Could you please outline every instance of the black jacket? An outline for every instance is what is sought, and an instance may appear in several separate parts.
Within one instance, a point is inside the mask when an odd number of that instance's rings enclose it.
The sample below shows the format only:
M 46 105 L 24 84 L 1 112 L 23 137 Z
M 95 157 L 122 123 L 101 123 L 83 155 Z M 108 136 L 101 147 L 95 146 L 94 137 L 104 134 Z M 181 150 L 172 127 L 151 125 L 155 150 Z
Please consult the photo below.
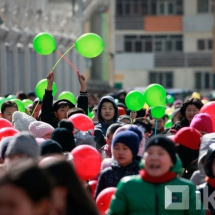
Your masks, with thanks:
M 52 91 L 45 90 L 45 94 L 43 98 L 43 102 L 41 110 L 41 121 L 48 123 L 54 127 L 55 128 L 59 127 L 58 126 L 58 122 L 59 122 L 56 118 L 53 112 L 52 108 L 53 104 L 53 100 Z M 82 108 L 85 112 L 87 115 L 88 111 L 88 99 L 87 92 L 80 92 L 80 95 L 78 96 L 77 107 Z

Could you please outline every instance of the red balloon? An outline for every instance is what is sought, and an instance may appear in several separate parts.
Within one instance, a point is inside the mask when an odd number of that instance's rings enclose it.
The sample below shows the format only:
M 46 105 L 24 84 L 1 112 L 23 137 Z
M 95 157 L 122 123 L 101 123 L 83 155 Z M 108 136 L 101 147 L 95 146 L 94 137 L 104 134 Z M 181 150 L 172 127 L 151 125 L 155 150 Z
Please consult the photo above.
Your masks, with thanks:
M 215 108 L 215 101 L 211 101 L 213 102 L 209 102 L 206 104 L 201 108 L 199 113 L 208 113 L 211 117 L 213 125 L 213 129 L 215 133 L 215 110 L 214 112 Z
M 2 138 L 6 137 L 13 136 L 18 133 L 20 132 L 14 128 L 10 127 L 5 127 L 7 128 L 1 128 L 0 131 L 0 142 Z
M 8 119 L 0 118 L 0 130 L 2 128 L 9 127 L 13 127 L 13 125 L 9 122 L 11 121 L 6 120 Z
M 99 211 L 101 214 L 105 214 L 106 210 L 109 208 L 112 198 L 113 194 L 115 193 L 117 188 L 115 187 L 109 187 L 101 191 L 97 197 L 96 202 L 97 207 Z
M 67 119 L 73 123 L 75 128 L 80 131 L 90 131 L 92 135 L 94 132 L 94 126 L 93 122 L 87 115 L 83 114 L 75 114 L 70 117 Z
M 93 147 L 88 145 L 82 145 L 75 147 L 71 152 L 71 153 L 73 157 L 74 165 L 77 173 L 82 180 L 89 180 L 95 177 L 100 171 L 101 163 L 102 161 L 101 156 L 97 150 Z
M 91 194 L 93 198 L 95 193 L 95 192 L 98 181 L 96 180 L 92 180 L 88 182 L 88 184 L 91 190 L 92 194 Z

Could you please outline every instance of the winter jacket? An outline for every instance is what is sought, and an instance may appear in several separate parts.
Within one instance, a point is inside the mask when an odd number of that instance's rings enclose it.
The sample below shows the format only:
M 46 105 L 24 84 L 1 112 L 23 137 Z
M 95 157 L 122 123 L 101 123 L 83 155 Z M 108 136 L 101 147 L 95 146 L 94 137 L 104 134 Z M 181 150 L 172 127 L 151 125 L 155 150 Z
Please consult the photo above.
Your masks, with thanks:
M 52 91 L 45 90 L 45 93 L 43 98 L 43 102 L 41 110 L 41 121 L 48 123 L 54 127 L 55 128 L 59 127 L 58 126 L 58 122 L 59 122 L 54 115 L 53 110 L 52 112 L 53 100 Z M 80 92 L 77 103 L 77 107 L 81 108 L 82 109 L 86 112 L 84 113 L 88 113 L 88 101 L 87 92 Z
M 174 130 L 177 131 L 184 127 L 189 127 L 189 123 L 187 119 L 183 119 L 183 120 L 176 122 L 169 130 L 167 134 L 167 135 L 171 135 L 169 134 L 174 133 Z
M 202 138 L 200 146 L 198 161 L 198 170 L 194 172 L 190 179 L 195 185 L 199 185 L 204 183 L 205 181 L 205 173 L 203 165 L 203 161 L 210 145 L 213 143 L 215 143 L 215 133 L 211 133 L 209 134 L 205 134 Z
M 106 132 L 108 128 L 111 124 L 116 123 L 118 118 L 118 109 L 116 104 L 113 98 L 114 97 L 108 96 L 104 96 L 106 97 L 102 97 L 99 104 L 98 105 L 97 113 L 98 117 L 99 124 L 98 124 L 94 127 L 97 128 L 101 130 L 103 132 L 104 136 L 106 136 Z M 115 110 L 115 114 L 113 119 L 111 123 L 105 124 L 105 123 L 101 115 L 101 109 L 103 102 L 111 102 L 113 105 Z
M 203 215 L 204 213 L 202 209 L 196 211 L 196 201 L 198 202 L 200 208 L 201 208 L 200 201 L 196 200 L 195 188 L 192 182 L 188 180 L 179 178 L 176 177 L 168 182 L 164 183 L 156 184 L 150 183 L 143 180 L 140 175 L 135 176 L 131 176 L 125 177 L 119 182 L 115 195 L 112 199 L 109 209 L 107 213 L 109 215 L 153 215 L 190 215 Z M 167 192 L 167 185 L 176 185 L 187 186 L 189 194 L 183 196 L 183 202 L 182 199 L 182 195 L 179 191 L 171 192 L 172 200 L 166 197 L 166 201 L 176 203 L 184 202 L 181 207 L 188 206 L 188 209 L 183 209 L 179 210 L 175 209 L 165 209 L 165 189 Z M 178 160 L 175 166 L 170 170 L 178 173 L 181 171 L 181 166 Z M 183 190 L 180 187 L 179 190 Z
M 116 187 L 118 183 L 123 177 L 131 175 L 137 175 L 139 171 L 139 163 L 136 161 L 134 161 L 128 165 L 123 167 L 124 166 L 120 166 L 117 161 L 114 161 L 111 165 L 111 167 L 105 168 L 101 173 L 98 182 L 95 194 L 95 198 L 97 197 L 100 192 L 104 189 L 108 187 Z

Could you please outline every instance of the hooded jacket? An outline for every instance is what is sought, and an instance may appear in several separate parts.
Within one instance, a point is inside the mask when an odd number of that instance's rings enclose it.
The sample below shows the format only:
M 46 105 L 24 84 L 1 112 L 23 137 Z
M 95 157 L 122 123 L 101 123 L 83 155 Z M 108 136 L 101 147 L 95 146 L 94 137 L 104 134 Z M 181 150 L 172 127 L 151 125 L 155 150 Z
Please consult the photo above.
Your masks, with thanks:
M 209 134 L 205 134 L 202 138 L 200 146 L 198 161 L 198 169 L 200 170 L 195 171 L 191 177 L 191 179 L 190 179 L 195 185 L 199 185 L 204 183 L 205 181 L 205 173 L 203 163 L 203 161 L 207 153 L 209 146 L 213 143 L 215 143 L 215 133 L 211 133 Z
M 97 128 L 101 130 L 103 132 L 104 136 L 106 136 L 106 132 L 109 126 L 114 123 L 117 122 L 118 116 L 118 110 L 117 106 L 113 97 L 109 96 L 105 96 L 103 97 L 102 97 L 99 104 L 98 105 L 97 113 L 98 117 L 99 124 L 98 124 L 94 127 Z M 115 114 L 112 120 L 113 121 L 107 124 L 104 121 L 101 115 L 101 111 L 102 105 L 105 102 L 111 102 L 113 105 L 115 110 Z
M 185 215 L 202 215 L 204 214 L 203 210 L 196 210 L 196 201 L 197 201 L 200 207 L 200 201 L 196 200 L 195 186 L 189 180 L 178 178 L 176 177 L 168 182 L 157 184 L 147 182 L 142 179 L 140 175 L 135 176 L 128 176 L 123 178 L 119 183 L 115 195 L 112 199 L 107 215 L 121 215 L 125 214 L 134 215 L 152 215 L 150 214 L 159 215 Z M 178 210 L 176 209 L 165 209 L 165 187 L 169 185 L 175 185 L 188 186 L 189 190 L 189 194 L 183 196 L 183 203 L 189 202 L 189 206 L 187 210 L 185 209 Z M 172 198 L 172 202 L 169 198 L 170 203 L 173 202 L 178 203 L 182 201 L 179 191 L 175 191 L 175 193 L 171 191 Z M 176 173 L 180 173 L 182 168 L 181 162 L 178 158 L 175 164 L 175 166 L 170 170 Z

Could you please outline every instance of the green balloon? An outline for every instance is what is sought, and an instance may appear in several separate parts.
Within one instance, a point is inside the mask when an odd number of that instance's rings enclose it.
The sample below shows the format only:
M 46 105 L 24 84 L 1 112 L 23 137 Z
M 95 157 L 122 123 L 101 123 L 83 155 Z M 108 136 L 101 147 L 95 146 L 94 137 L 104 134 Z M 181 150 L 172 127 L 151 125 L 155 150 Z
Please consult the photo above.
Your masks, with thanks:
M 90 58 L 94 58 L 101 54 L 101 51 L 102 53 L 104 47 L 104 43 L 100 36 L 96 34 L 92 33 L 88 33 L 81 36 L 77 39 L 75 43 L 75 47 L 79 54 L 80 54 L 85 57 Z
M 130 92 L 126 95 L 125 99 L 125 103 L 128 109 L 132 111 L 138 111 L 142 109 L 145 102 L 143 93 L 137 90 L 134 90 Z
M 69 101 L 73 104 L 76 105 L 76 98 L 73 93 L 72 93 L 68 91 L 66 91 L 62 92 L 58 97 L 58 100 L 65 99 Z
M 171 127 L 172 126 L 172 122 L 173 121 L 169 120 L 165 123 L 164 127 L 167 129 Z
M 44 79 L 40 80 L 37 84 L 35 88 L 35 90 L 37 97 L 41 100 L 43 100 L 43 97 L 45 93 L 45 89 L 47 89 L 48 82 L 47 79 Z M 57 92 L 57 86 L 55 82 L 53 82 L 52 91 L 52 95 L 55 96 Z
M 48 55 L 52 53 L 56 50 L 56 42 L 54 38 L 51 34 L 44 32 L 42 32 L 35 36 L 34 41 L 33 39 L 33 44 L 34 50 L 38 53 L 42 55 Z
M 156 119 L 158 119 L 162 118 L 165 114 L 165 107 L 161 106 L 157 106 L 155 108 L 154 106 L 151 110 L 151 112 L 152 116 Z
M 174 100 L 174 97 L 171 95 L 167 95 L 166 100 L 168 104 L 173 104 Z
M 16 98 L 16 96 L 14 95 L 9 95 L 8 97 L 7 95 L 7 100 L 17 99 Z
M 33 101 L 29 99 L 25 99 L 23 100 L 22 101 L 22 102 L 25 106 L 26 107 L 29 105 L 33 104 Z
M 25 112 L 25 106 L 22 102 L 21 100 L 17 99 L 13 99 L 10 101 L 14 101 L 17 105 L 18 107 L 18 111 L 23 112 Z
M 150 84 L 146 89 L 144 93 L 144 99 L 146 103 L 147 103 L 149 107 L 164 106 L 166 106 L 166 92 L 162 85 L 156 84 Z
M 89 106 L 88 108 L 88 117 L 92 119 L 94 115 L 93 111 L 90 112 Z

